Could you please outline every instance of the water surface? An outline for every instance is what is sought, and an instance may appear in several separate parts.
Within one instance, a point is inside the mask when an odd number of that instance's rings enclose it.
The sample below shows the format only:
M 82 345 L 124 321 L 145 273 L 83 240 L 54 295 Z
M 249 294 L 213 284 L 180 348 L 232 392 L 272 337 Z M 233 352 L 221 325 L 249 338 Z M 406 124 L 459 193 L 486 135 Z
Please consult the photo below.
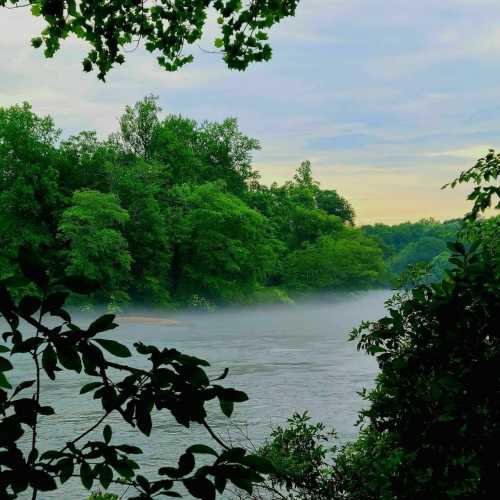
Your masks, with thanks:
M 331 296 L 293 306 L 267 307 L 243 310 L 232 309 L 203 314 L 179 313 L 168 317 L 178 320 L 177 324 L 140 324 L 136 321 L 124 321 L 119 329 L 103 334 L 103 338 L 115 338 L 130 346 L 138 340 L 161 347 L 168 346 L 211 361 L 210 374 L 217 374 L 227 367 L 231 371 L 224 384 L 248 392 L 250 400 L 237 406 L 233 419 L 238 429 L 214 407 L 210 421 L 215 430 L 225 437 L 237 440 L 242 438 L 241 430 L 257 445 L 269 434 L 271 425 L 283 423 L 294 411 L 309 411 L 313 419 L 325 422 L 329 428 L 335 428 L 341 443 L 356 436 L 355 420 L 363 402 L 356 392 L 372 385 L 376 370 L 374 359 L 357 351 L 354 343 L 345 341 L 349 331 L 363 320 L 379 318 L 383 313 L 383 303 L 390 293 L 383 290 L 341 297 Z M 44 417 L 39 429 L 43 440 L 41 450 L 46 443 L 57 449 L 98 419 L 103 412 L 88 395 L 78 396 L 82 380 L 79 375 L 64 372 L 56 381 L 44 384 L 44 398 L 56 408 L 56 415 Z M 118 425 L 112 442 L 135 444 L 143 448 L 144 454 L 140 461 L 146 473 L 165 465 L 175 465 L 172 461 L 187 445 L 202 442 L 212 444 L 204 429 L 196 427 L 187 432 L 170 417 L 162 414 L 155 419 L 151 439 L 147 439 L 137 431 L 122 424 L 119 418 L 110 415 L 110 423 Z M 59 493 L 39 494 L 39 499 L 86 499 L 85 492 L 77 481 L 69 481 Z M 30 365 L 25 362 L 14 378 L 29 377 Z M 86 323 L 88 317 L 75 318 Z

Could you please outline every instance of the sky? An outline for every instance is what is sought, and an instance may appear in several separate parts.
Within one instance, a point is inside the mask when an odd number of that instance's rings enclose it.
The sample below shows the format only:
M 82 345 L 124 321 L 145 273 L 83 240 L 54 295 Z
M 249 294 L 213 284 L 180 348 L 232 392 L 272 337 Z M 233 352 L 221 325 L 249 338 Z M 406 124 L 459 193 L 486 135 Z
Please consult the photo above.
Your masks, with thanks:
M 30 45 L 30 39 L 41 31 L 39 23 L 26 9 L 0 9 L 0 107 L 28 100 L 36 113 L 50 114 L 67 135 L 91 128 L 104 137 L 115 129 L 124 107 L 151 93 L 157 95 L 165 113 L 178 113 L 200 120 L 222 120 L 230 115 L 239 119 L 241 131 L 260 140 L 263 149 L 255 155 L 254 165 L 266 183 L 287 181 L 301 161 L 308 159 L 323 188 L 333 188 L 351 201 L 356 211 L 358 224 L 380 222 L 393 223 L 430 217 L 442 220 L 461 216 L 469 208 L 465 198 L 468 189 L 440 190 L 441 186 L 475 163 L 489 148 L 498 146 L 500 127 L 500 2 L 493 0 L 302 0 L 295 17 L 286 20 L 272 30 L 273 61 L 252 65 L 245 73 L 228 70 L 217 55 L 207 53 L 201 49 L 211 49 L 215 35 L 211 27 L 206 38 L 192 49 L 196 62 L 175 73 L 164 72 L 149 53 L 139 49 L 129 54 L 125 65 L 114 70 L 103 85 L 94 74 L 83 74 L 81 64 L 85 50 L 79 41 L 68 39 L 54 59 L 48 60 Z

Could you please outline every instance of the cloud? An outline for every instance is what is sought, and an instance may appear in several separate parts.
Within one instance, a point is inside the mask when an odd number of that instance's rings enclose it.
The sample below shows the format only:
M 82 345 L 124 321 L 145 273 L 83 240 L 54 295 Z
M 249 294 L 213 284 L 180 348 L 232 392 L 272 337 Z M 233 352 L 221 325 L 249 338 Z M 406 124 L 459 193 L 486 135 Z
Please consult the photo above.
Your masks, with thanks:
M 274 55 L 270 63 L 254 65 L 242 73 L 227 70 L 218 55 L 207 54 L 194 46 L 195 63 L 172 75 L 161 70 L 152 56 L 141 48 L 129 54 L 126 64 L 113 71 L 104 85 L 92 74 L 82 74 L 81 61 L 87 48 L 74 38 L 63 41 L 61 51 L 51 60 L 45 60 L 41 52 L 30 48 L 30 39 L 41 31 L 40 21 L 22 9 L 0 11 L 0 106 L 28 100 L 38 113 L 51 114 L 68 135 L 83 129 L 95 129 L 104 136 L 113 130 L 124 107 L 150 93 L 158 95 L 165 112 L 181 113 L 199 120 L 220 120 L 228 116 L 237 116 L 243 132 L 260 139 L 264 149 L 255 155 L 255 164 L 266 182 L 286 180 L 304 158 L 312 160 L 314 172 L 325 187 L 336 187 L 355 204 L 361 221 L 395 221 L 432 215 L 439 217 L 458 216 L 466 210 L 462 191 L 444 193 L 438 188 L 500 141 L 499 83 L 500 77 L 500 3 L 496 0 L 423 0 L 414 3 L 401 0 L 302 0 L 295 18 L 285 20 L 270 32 Z M 210 48 L 217 28 L 212 20 L 202 46 Z

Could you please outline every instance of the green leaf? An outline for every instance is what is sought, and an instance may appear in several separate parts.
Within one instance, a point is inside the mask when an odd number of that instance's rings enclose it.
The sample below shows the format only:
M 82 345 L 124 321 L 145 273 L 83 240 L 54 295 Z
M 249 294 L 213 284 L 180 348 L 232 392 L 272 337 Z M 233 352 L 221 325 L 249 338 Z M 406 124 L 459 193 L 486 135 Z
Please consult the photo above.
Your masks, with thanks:
M 73 474 L 74 470 L 74 466 L 73 459 L 68 457 L 59 461 L 57 465 L 58 465 L 59 471 L 59 476 L 61 483 L 65 483 Z
M 122 451 L 127 454 L 142 454 L 142 450 L 138 447 L 124 444 L 123 445 L 119 445 L 115 448 L 121 451 Z
M 31 12 L 33 16 L 38 17 L 41 15 L 41 4 L 39 3 L 33 3 L 31 7 Z
M 150 486 L 149 482 L 145 477 L 141 475 L 137 475 L 136 478 L 135 478 L 138 484 L 145 492 L 149 492 L 150 490 Z
M 223 39 L 221 38 L 216 38 L 214 44 L 216 48 L 222 48 L 224 44 Z
M 232 401 L 228 401 L 220 399 L 219 398 L 220 407 L 224 415 L 225 415 L 229 418 L 232 414 L 234 410 L 234 404 Z
M 8 347 L 1 345 L 0 346 L 0 353 L 10 352 L 10 349 Z
M 205 477 L 196 477 L 183 480 L 183 483 L 186 488 L 193 497 L 198 498 L 205 500 L 214 500 L 216 497 L 216 493 L 215 489 L 214 484 Z
M 111 440 L 112 434 L 112 430 L 110 426 L 108 425 L 106 425 L 103 430 L 103 436 L 104 440 L 108 445 Z
M 80 394 L 84 394 L 89 392 L 102 386 L 104 384 L 101 382 L 91 382 L 82 386 L 80 390 Z
M 107 351 L 112 354 L 118 357 L 130 357 L 131 353 L 129 349 L 124 345 L 118 342 L 113 340 L 101 339 L 94 339 L 94 341 Z
M 13 366 L 11 362 L 7 359 L 1 356 L 0 357 L 0 372 L 3 372 L 8 371 L 13 369 Z
M 243 457 L 239 462 L 261 473 L 266 474 L 271 474 L 276 473 L 276 469 L 272 463 L 268 460 L 264 458 L 257 455 L 249 455 Z
M 3 372 L 0 372 L 0 388 L 9 389 L 13 388 L 12 387 L 12 386 L 9 382 L 5 376 Z
M 16 396 L 17 394 L 23 390 L 32 386 L 35 382 L 35 380 L 26 380 L 28 381 L 24 381 L 17 385 L 12 395 L 12 397 Z
M 94 321 L 90 325 L 87 330 L 88 333 L 94 335 L 97 333 L 113 329 L 119 326 L 113 322 L 115 318 L 115 314 L 105 314 Z
M 36 489 L 40 491 L 49 491 L 57 489 L 57 485 L 55 481 L 50 474 L 44 471 L 37 469 L 31 469 L 29 475 L 29 481 L 31 486 Z
M 44 310 L 49 311 L 56 311 L 61 309 L 64 305 L 69 294 L 66 292 L 56 292 L 49 295 L 44 302 Z
M 200 444 L 197 444 L 190 446 L 186 451 L 193 454 L 209 454 L 217 457 L 218 453 L 212 448 L 206 445 Z
M 145 402 L 139 401 L 136 405 L 135 416 L 138 428 L 143 433 L 147 436 L 149 436 L 151 432 L 152 428 L 152 422 L 150 414 L 146 406 Z
M 134 474 L 134 470 L 128 460 L 123 460 L 119 461 L 115 461 L 110 464 L 117 472 L 120 476 L 127 479 L 131 478 Z
M 244 402 L 249 399 L 246 393 L 230 388 L 226 388 L 218 387 L 218 397 L 224 400 L 234 402 Z
M 222 495 L 225 489 L 227 482 L 226 478 L 220 476 L 216 476 L 215 479 L 215 487 L 218 492 Z
M 40 37 L 35 37 L 31 39 L 31 44 L 34 48 L 38 48 L 42 45 L 43 41 L 44 40 Z
M 49 377 L 53 380 L 56 378 L 54 373 L 57 366 L 57 358 L 56 353 L 53 348 L 49 343 L 43 352 L 42 357 L 42 366 L 45 371 Z
M 83 276 L 69 276 L 64 279 L 63 284 L 72 292 L 84 295 L 89 295 L 97 291 L 100 287 L 99 283 L 95 280 L 90 279 Z
M 86 462 L 82 462 L 80 469 L 80 475 L 81 481 L 84 487 L 89 491 L 92 487 L 94 479 L 92 471 L 88 463 Z
M 178 465 L 178 469 L 181 476 L 184 476 L 192 472 L 195 466 L 195 459 L 192 453 L 187 452 L 182 454 L 179 458 Z
M 9 416 L 11 417 L 6 417 L 0 420 L 0 446 L 3 446 L 7 444 L 11 444 L 16 441 L 24 435 L 24 431 L 21 425 L 16 416 Z M 4 375 L 0 373 L 0 379 Z
M 40 406 L 38 410 L 39 414 L 43 415 L 48 416 L 55 414 L 55 411 L 53 407 L 49 406 Z
M 253 485 L 251 480 L 244 478 L 234 476 L 236 477 L 229 477 L 229 480 L 236 486 L 241 489 L 245 490 L 247 493 L 252 494 L 253 489 Z
M 31 316 L 39 309 L 41 305 L 41 301 L 38 297 L 32 296 L 26 296 L 21 299 L 19 304 L 19 308 L 21 315 L 26 316 Z
M 62 452 L 57 450 L 49 450 L 45 452 L 40 456 L 40 460 L 52 460 L 58 458 L 60 458 L 62 454 Z
M 57 357 L 62 366 L 70 370 L 80 373 L 82 368 L 82 363 L 78 352 L 77 351 L 75 346 L 59 343 L 55 345 L 57 353 Z
M 113 479 L 113 472 L 111 468 L 107 465 L 105 463 L 101 468 L 99 474 L 99 479 L 101 483 L 101 484 L 105 490 L 108 488 L 111 483 Z
M 32 249 L 25 247 L 20 247 L 18 254 L 18 261 L 23 275 L 41 288 L 46 288 L 48 284 L 48 277 L 45 266 L 40 258 Z
M 224 451 L 220 456 L 218 462 L 235 462 L 239 463 L 245 456 L 247 452 L 244 448 L 236 447 Z

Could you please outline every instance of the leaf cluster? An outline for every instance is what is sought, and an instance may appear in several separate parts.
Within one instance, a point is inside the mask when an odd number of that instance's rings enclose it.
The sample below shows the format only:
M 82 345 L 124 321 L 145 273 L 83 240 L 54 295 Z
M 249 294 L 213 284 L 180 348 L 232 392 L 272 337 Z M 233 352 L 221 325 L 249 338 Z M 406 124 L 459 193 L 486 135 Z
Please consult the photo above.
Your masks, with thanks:
M 269 0 L 245 3 L 240 0 L 105 0 L 37 0 L 30 3 L 32 16 L 42 18 L 45 26 L 40 35 L 30 41 L 35 48 L 43 47 L 45 57 L 53 57 L 60 48 L 61 42 L 72 34 L 86 42 L 90 49 L 83 61 L 83 71 L 88 72 L 97 69 L 99 79 L 104 80 L 107 74 L 114 66 L 125 62 L 125 53 L 142 42 L 146 50 L 155 54 L 159 65 L 168 71 L 175 71 L 193 60 L 193 55 L 184 53 L 185 46 L 191 46 L 202 38 L 207 22 L 209 12 L 214 11 L 221 35 L 215 39 L 215 47 L 222 50 L 224 61 L 230 69 L 245 70 L 250 63 L 270 60 L 272 52 L 268 41 L 268 30 L 284 18 L 293 15 L 300 0 Z M 26 6 L 23 0 L 0 0 L 0 7 L 19 7 Z
M 249 454 L 244 449 L 227 446 L 213 431 L 207 421 L 206 403 L 217 399 L 223 413 L 229 417 L 233 412 L 234 404 L 248 400 L 246 393 L 214 383 L 226 377 L 227 370 L 215 380 L 210 380 L 205 370 L 209 362 L 169 348 L 159 348 L 141 343 L 134 344 L 135 356 L 145 358 L 139 369 L 121 361 L 132 356 L 131 348 L 114 339 L 101 337 L 118 326 L 112 313 L 101 316 L 84 329 L 76 325 L 65 307 L 69 292 L 84 294 L 95 292 L 98 286 L 96 282 L 76 276 L 54 281 L 39 257 L 28 249 L 21 249 L 18 257 L 20 266 L 26 278 L 36 287 L 37 293 L 15 300 L 4 283 L 0 283 L 0 313 L 8 329 L 2 334 L 0 365 L 0 498 L 16 498 L 25 491 L 31 491 L 35 499 L 38 491 L 58 490 L 70 477 L 79 477 L 84 487 L 90 490 L 97 482 L 106 490 L 111 483 L 123 484 L 135 490 L 133 498 L 146 500 L 160 496 L 181 497 L 175 486 L 183 485 L 194 498 L 212 499 L 225 490 L 228 482 L 249 492 L 272 468 L 266 460 Z M 152 433 L 154 419 L 160 418 L 164 412 L 172 415 L 179 424 L 186 427 L 196 424 L 202 425 L 216 442 L 218 450 L 203 444 L 192 445 L 178 458 L 178 467 L 161 467 L 158 471 L 160 479 L 150 480 L 139 473 L 140 466 L 134 456 L 142 454 L 142 450 L 130 444 L 118 444 L 113 441 L 113 427 L 105 422 L 109 415 L 116 414 L 126 423 L 148 437 Z M 102 409 L 102 416 L 86 430 L 56 449 L 38 450 L 39 420 L 55 415 L 55 408 L 44 398 L 40 383 L 43 376 L 55 381 L 64 370 L 73 371 L 90 380 L 81 387 L 80 394 L 90 393 Z M 14 357 L 20 353 L 31 356 L 35 369 L 36 379 L 22 381 L 13 388 L 7 374 L 15 368 Z M 197 455 L 211 456 L 213 461 L 197 467 Z M 87 440 L 88 435 L 98 428 L 102 428 L 102 439 Z M 26 449 L 26 439 L 31 433 L 31 446 Z M 31 328 L 32 334 L 27 333 L 26 325 Z

